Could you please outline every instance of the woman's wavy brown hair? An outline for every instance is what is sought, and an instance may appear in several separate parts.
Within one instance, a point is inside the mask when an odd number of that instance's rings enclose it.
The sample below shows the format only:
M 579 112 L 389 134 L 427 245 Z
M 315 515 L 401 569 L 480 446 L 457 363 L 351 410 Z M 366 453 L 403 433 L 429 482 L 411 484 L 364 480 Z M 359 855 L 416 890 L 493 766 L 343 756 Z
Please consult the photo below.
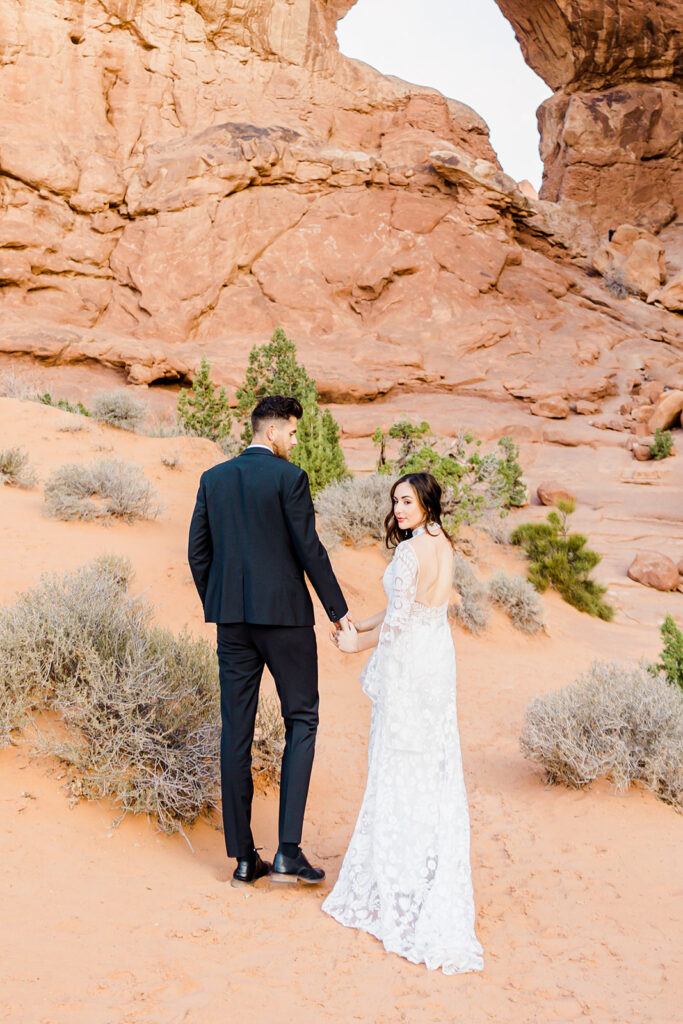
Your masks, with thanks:
M 442 511 L 441 506 L 442 489 L 437 480 L 428 472 L 406 474 L 393 483 L 390 493 L 391 509 L 384 522 L 385 534 L 385 543 L 388 549 L 394 548 L 402 541 L 408 539 L 412 536 L 412 530 L 404 530 L 400 528 L 394 514 L 394 496 L 397 486 L 402 483 L 408 483 L 415 492 L 419 504 L 425 515 L 427 523 L 435 523 L 439 525 L 446 536 L 450 539 L 449 534 L 445 531 L 441 522 Z

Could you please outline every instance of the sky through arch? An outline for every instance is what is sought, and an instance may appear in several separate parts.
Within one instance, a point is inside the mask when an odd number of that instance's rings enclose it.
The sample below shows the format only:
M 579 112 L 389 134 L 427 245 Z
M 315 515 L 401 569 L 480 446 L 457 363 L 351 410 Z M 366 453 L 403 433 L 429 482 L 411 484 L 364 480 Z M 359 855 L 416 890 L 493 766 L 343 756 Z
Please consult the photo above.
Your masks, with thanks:
M 551 90 L 525 63 L 512 29 L 493 0 L 359 0 L 337 27 L 340 49 L 345 55 L 362 60 L 386 74 L 391 74 L 411 82 L 436 88 L 447 96 L 465 102 L 476 110 L 488 123 L 493 146 L 505 171 L 517 180 L 528 179 L 538 189 L 541 183 L 542 165 L 538 152 L 538 135 L 535 112 L 538 105 L 551 94 Z

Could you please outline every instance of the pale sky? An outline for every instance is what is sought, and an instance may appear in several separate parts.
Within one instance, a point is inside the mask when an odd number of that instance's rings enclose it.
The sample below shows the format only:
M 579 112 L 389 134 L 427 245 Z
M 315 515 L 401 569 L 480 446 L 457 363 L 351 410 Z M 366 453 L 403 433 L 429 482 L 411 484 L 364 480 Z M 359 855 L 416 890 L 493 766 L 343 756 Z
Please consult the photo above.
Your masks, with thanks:
M 337 34 L 341 51 L 348 56 L 362 60 L 386 74 L 391 74 L 416 84 L 434 87 L 447 96 L 463 102 L 474 108 L 488 123 L 492 144 L 505 171 L 518 181 L 526 177 L 538 190 L 541 181 L 542 165 L 538 153 L 538 136 L 535 112 L 539 104 L 551 94 L 551 90 L 525 63 L 511 27 L 492 0 L 357 0 L 356 4 L 338 26 Z

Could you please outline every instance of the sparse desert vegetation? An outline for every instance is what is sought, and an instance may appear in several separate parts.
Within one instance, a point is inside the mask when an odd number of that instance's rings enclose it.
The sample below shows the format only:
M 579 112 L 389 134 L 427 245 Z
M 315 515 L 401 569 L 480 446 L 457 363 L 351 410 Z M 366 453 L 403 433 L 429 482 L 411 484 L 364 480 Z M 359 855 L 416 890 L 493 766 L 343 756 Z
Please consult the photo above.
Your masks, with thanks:
M 88 464 L 68 464 L 61 466 L 50 475 L 45 484 L 44 495 L 44 509 L 47 516 L 68 521 L 119 518 L 129 522 L 141 519 L 157 518 L 161 510 L 156 496 L 151 485 L 140 468 L 132 464 L 116 459 L 101 459 Z
M 651 670 L 654 674 L 661 673 L 670 685 L 677 688 L 683 693 L 683 632 L 677 626 L 673 616 L 667 614 L 660 628 L 660 633 L 663 645 L 659 663 L 651 666 Z
M 35 400 L 39 392 L 39 388 L 32 376 L 25 373 L 20 374 L 10 369 L 3 371 L 0 375 L 0 397 L 17 399 L 22 401 Z
M 492 603 L 504 609 L 516 629 L 533 634 L 542 631 L 545 627 L 543 616 L 541 599 L 537 591 L 528 580 L 517 574 L 511 575 L 503 570 L 497 570 L 488 581 L 488 594 Z
M 372 474 L 364 477 L 351 477 L 328 485 L 316 496 L 315 503 L 321 533 L 325 538 L 325 542 L 333 546 L 341 542 L 359 546 L 367 543 L 382 542 L 384 537 L 384 521 L 390 510 L 389 492 L 394 479 L 386 474 Z
M 638 781 L 663 800 L 680 808 L 683 804 L 683 695 L 661 676 L 653 676 L 642 666 L 621 666 L 615 663 L 595 662 L 589 671 L 568 687 L 536 698 L 528 706 L 520 741 L 523 754 L 541 770 L 547 782 L 580 789 L 598 778 L 606 778 L 621 790 Z
M 449 615 L 473 634 L 480 634 L 485 630 L 489 619 L 489 596 L 486 586 L 477 576 L 468 562 L 461 553 L 456 552 L 454 559 L 453 576 L 453 585 L 460 597 L 460 603 L 453 602 L 449 607 Z
M 521 524 L 511 534 L 511 542 L 522 547 L 530 560 L 528 575 L 530 581 L 539 592 L 544 593 L 550 585 L 570 604 L 582 611 L 608 621 L 612 619 L 615 610 L 602 598 L 608 589 L 591 578 L 592 571 L 601 560 L 601 556 L 587 547 L 587 538 L 581 534 L 569 532 L 568 520 L 575 507 L 574 502 L 558 501 L 558 509 L 550 512 L 545 522 Z
M 428 422 L 414 423 L 408 420 L 399 420 L 385 432 L 379 427 L 372 436 L 378 451 L 377 472 L 395 477 L 410 473 L 429 472 L 442 486 L 442 505 L 446 526 L 455 534 L 462 525 L 471 525 L 481 520 L 504 517 L 511 507 L 518 507 L 526 501 L 526 488 L 522 479 L 522 471 L 518 461 L 519 449 L 509 437 L 503 436 L 497 443 L 498 451 L 481 454 L 482 441 L 467 430 L 458 430 L 454 438 L 444 438 L 434 434 Z M 399 448 L 392 459 L 388 453 L 391 443 Z
M 238 417 L 243 423 L 241 439 L 245 446 L 252 440 L 250 413 L 259 400 L 269 394 L 291 395 L 300 402 L 303 412 L 297 431 L 297 444 L 291 454 L 292 461 L 306 471 L 314 499 L 326 486 L 344 479 L 349 475 L 340 442 L 340 428 L 330 412 L 321 408 L 316 383 L 302 364 L 298 362 L 295 343 L 278 326 L 267 344 L 252 347 L 244 382 L 236 391 Z
M 137 398 L 124 388 L 119 388 L 112 391 L 100 392 L 93 398 L 89 412 L 94 419 L 115 427 L 135 432 L 139 430 L 146 419 L 149 411 L 146 403 Z
M 220 721 L 216 651 L 206 641 L 155 626 L 150 606 L 127 592 L 133 569 L 125 560 L 107 556 L 67 574 L 46 576 L 13 604 L 0 611 L 0 746 L 10 742 L 13 733 L 44 708 L 58 712 L 66 733 L 60 736 L 41 728 L 37 750 L 58 755 L 72 770 L 71 796 L 88 798 L 110 797 L 123 813 L 138 812 L 153 815 L 165 831 L 176 831 L 214 807 L 217 793 Z M 254 751 L 257 771 L 267 780 L 277 778 L 284 733 L 277 709 L 268 699 L 261 705 Z
M 28 453 L 22 447 L 16 446 L 0 451 L 0 484 L 25 488 L 31 488 L 37 481 L 37 474 L 31 465 Z
M 658 427 L 655 431 L 653 443 L 649 447 L 649 453 L 654 460 L 662 460 L 673 454 L 673 436 L 671 430 L 663 430 Z

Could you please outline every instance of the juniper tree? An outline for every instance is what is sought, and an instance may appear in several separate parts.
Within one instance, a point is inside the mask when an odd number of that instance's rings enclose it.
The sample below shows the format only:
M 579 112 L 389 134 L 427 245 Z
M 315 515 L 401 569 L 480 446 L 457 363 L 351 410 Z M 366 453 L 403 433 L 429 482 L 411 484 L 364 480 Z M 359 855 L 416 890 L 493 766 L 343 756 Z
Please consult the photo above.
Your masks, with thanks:
M 329 483 L 340 480 L 349 475 L 339 440 L 340 428 L 328 410 L 322 410 L 318 404 L 318 394 L 315 381 L 297 360 L 295 343 L 288 339 L 283 329 L 278 327 L 267 344 L 252 347 L 244 382 L 236 392 L 238 415 L 244 422 L 241 438 L 245 445 L 249 444 L 253 437 L 249 417 L 252 410 L 261 398 L 271 394 L 280 394 L 296 398 L 302 406 L 303 414 L 297 430 L 297 443 L 291 454 L 292 461 L 307 472 L 313 497 Z
M 511 543 L 522 546 L 530 560 L 528 579 L 541 594 L 550 586 L 557 590 L 565 600 L 579 610 L 606 620 L 611 620 L 615 610 L 601 599 L 608 589 L 590 578 L 590 574 L 601 560 L 601 556 L 586 547 L 587 538 L 581 534 L 568 532 L 568 519 L 575 507 L 573 502 L 559 501 L 558 511 L 552 510 L 544 522 L 520 524 L 511 535 Z
M 679 687 L 683 692 L 683 633 L 676 625 L 675 621 L 671 615 L 667 614 L 660 630 L 661 637 L 664 645 L 661 654 L 661 661 L 653 666 L 654 670 L 662 672 L 669 684 Z
M 203 357 L 189 392 L 183 389 L 178 396 L 176 415 L 179 426 L 189 434 L 207 438 L 219 444 L 225 449 L 229 447 L 232 418 L 227 394 L 224 387 L 217 389 L 210 376 L 210 364 Z

